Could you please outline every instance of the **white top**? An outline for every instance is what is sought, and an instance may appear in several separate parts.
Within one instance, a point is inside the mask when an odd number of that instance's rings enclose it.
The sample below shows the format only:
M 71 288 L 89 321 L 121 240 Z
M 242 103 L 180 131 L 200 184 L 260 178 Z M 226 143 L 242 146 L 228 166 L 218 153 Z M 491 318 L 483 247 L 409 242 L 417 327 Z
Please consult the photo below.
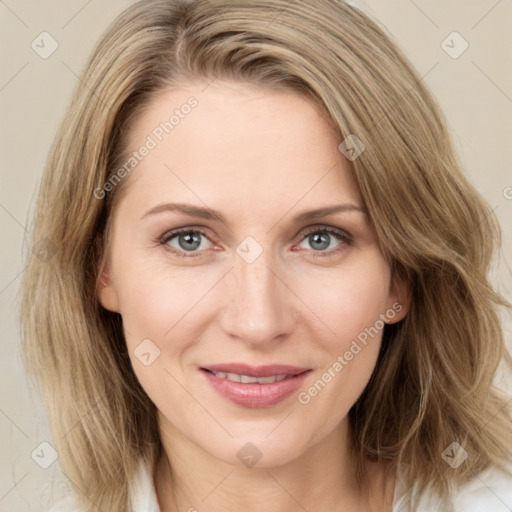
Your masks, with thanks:
M 508 475 L 497 468 L 492 467 L 478 475 L 474 479 L 457 489 L 453 495 L 454 512 L 512 512 L 512 476 Z M 131 504 L 134 512 L 161 512 L 158 503 L 153 480 L 152 467 L 147 464 L 141 463 L 138 476 L 132 484 Z M 412 512 L 406 506 L 404 498 L 405 487 L 402 472 L 399 468 L 394 494 L 392 512 Z M 73 496 L 58 501 L 49 512 L 80 512 L 74 504 Z M 419 506 L 414 512 L 437 512 L 439 508 L 439 501 L 425 495 Z

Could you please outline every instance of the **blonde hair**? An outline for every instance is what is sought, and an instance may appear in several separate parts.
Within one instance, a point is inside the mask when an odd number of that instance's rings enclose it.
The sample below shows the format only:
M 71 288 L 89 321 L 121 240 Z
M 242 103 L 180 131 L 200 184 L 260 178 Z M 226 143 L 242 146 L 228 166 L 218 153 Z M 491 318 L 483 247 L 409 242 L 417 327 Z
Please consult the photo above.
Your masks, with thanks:
M 161 451 L 155 407 L 140 385 L 132 369 L 125 344 L 120 315 L 102 309 L 96 296 L 100 265 L 98 247 L 108 248 L 110 218 L 129 177 L 123 180 L 100 201 L 94 193 L 110 180 L 126 157 L 126 139 L 135 118 L 155 95 L 170 87 L 197 80 L 225 79 L 302 94 L 322 105 L 341 140 L 354 133 L 367 149 L 349 165 L 395 278 L 411 283 L 412 305 L 405 320 L 385 328 L 379 360 L 369 384 L 349 413 L 359 478 L 364 479 L 366 459 L 407 464 L 409 483 L 447 497 L 452 484 L 466 481 L 492 464 L 503 468 L 512 459 L 510 411 L 493 382 L 500 360 L 512 361 L 504 343 L 497 307 L 511 305 L 491 288 L 488 278 L 489 265 L 500 242 L 500 230 L 493 212 L 463 174 L 439 106 L 401 51 L 377 24 L 359 10 L 337 0 L 296 1 L 280 0 L 143 0 L 126 9 L 107 30 L 89 60 L 50 153 L 43 176 L 33 224 L 31 244 L 47 249 L 45 255 L 27 254 L 21 311 L 23 353 L 28 372 L 35 377 L 46 407 L 61 467 L 76 489 L 85 510 L 101 509 L 116 512 L 129 510 L 129 484 L 142 457 L 152 461 Z M 441 459 L 442 451 L 455 440 L 470 454 L 466 462 L 454 470 Z

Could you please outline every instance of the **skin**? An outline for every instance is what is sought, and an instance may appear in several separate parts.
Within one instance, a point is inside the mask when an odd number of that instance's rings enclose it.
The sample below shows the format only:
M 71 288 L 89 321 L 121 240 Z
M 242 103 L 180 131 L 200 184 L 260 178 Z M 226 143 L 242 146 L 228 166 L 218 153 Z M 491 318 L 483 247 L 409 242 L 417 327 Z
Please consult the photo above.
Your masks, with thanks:
M 145 157 L 127 178 L 128 185 L 114 213 L 110 251 L 101 275 L 100 304 L 122 315 L 128 349 L 135 373 L 151 400 L 156 404 L 164 454 L 155 467 L 154 479 L 161 511 L 191 510 L 212 511 L 236 510 L 278 512 L 305 510 L 391 510 L 395 478 L 384 478 L 382 464 L 369 464 L 370 487 L 357 488 L 349 445 L 347 412 L 363 391 L 375 367 L 382 335 L 381 331 L 306 406 L 298 402 L 297 393 L 271 408 L 251 409 L 235 405 L 214 391 L 198 368 L 216 363 L 245 362 L 254 365 L 281 363 L 314 369 L 299 391 L 307 390 L 350 346 L 353 340 L 399 302 L 403 309 L 387 323 L 401 321 L 409 308 L 409 292 L 404 284 L 393 282 L 374 230 L 363 212 L 356 210 L 335 213 L 297 224 L 292 221 L 297 214 L 329 205 L 350 204 L 363 208 L 361 197 L 349 171 L 349 163 L 337 148 L 341 142 L 321 109 L 310 100 L 291 92 L 276 91 L 217 80 L 204 90 L 204 83 L 164 91 L 152 100 L 130 130 L 129 147 L 136 151 L 154 129 L 192 95 L 199 105 Z M 187 203 L 220 211 L 228 224 L 168 211 L 142 217 L 151 207 L 170 202 Z M 177 236 L 160 245 L 157 240 L 172 229 L 201 227 L 205 232 L 196 258 L 187 256 L 187 242 Z M 327 226 L 343 230 L 352 236 L 350 244 L 327 234 L 325 248 L 306 233 L 306 228 Z M 250 235 L 264 250 L 254 262 L 248 263 L 235 252 L 240 243 Z M 160 354 L 149 367 L 141 363 L 133 351 L 146 338 L 160 349 Z M 236 454 L 249 441 L 263 454 L 255 467 L 246 467 Z M 169 251 L 169 246 L 186 255 L 181 258 Z

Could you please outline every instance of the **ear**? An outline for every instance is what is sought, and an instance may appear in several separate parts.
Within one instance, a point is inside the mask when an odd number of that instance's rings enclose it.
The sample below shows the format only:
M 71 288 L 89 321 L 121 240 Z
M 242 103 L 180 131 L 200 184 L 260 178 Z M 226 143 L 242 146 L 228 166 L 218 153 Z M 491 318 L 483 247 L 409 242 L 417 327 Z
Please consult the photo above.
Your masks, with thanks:
M 109 263 L 107 260 L 102 267 L 103 251 L 103 242 L 102 238 L 96 238 L 96 249 L 97 261 L 99 266 L 97 270 L 99 274 L 97 284 L 97 294 L 100 304 L 106 309 L 113 312 L 119 312 L 119 304 L 117 292 L 110 276 Z
M 397 323 L 405 317 L 409 311 L 412 297 L 411 286 L 409 282 L 401 278 L 393 272 L 391 279 L 389 294 L 386 303 L 386 318 L 385 323 L 390 324 Z

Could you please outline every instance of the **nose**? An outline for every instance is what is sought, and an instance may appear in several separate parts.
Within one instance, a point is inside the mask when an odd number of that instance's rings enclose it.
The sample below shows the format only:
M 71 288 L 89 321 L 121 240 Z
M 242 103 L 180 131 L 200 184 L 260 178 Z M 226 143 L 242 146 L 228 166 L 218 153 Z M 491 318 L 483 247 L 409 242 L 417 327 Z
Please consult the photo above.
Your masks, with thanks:
M 226 288 L 227 295 L 224 308 L 220 316 L 221 325 L 225 333 L 253 346 L 263 346 L 275 340 L 281 340 L 294 330 L 299 314 L 297 308 L 300 301 L 296 298 L 283 273 L 273 262 L 269 251 L 264 251 L 254 262 L 248 263 L 236 255 L 233 270 L 229 273 Z

